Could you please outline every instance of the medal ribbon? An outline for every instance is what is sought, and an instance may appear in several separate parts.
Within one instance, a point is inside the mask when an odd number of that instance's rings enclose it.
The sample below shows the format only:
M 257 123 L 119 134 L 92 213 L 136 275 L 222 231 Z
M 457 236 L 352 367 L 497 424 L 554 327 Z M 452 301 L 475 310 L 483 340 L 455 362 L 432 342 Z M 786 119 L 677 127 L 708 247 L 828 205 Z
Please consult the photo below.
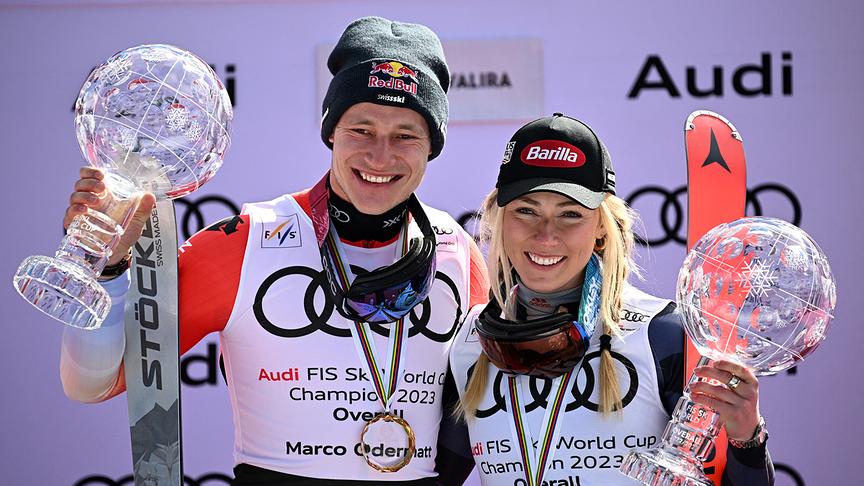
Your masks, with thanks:
M 526 481 L 529 486 L 539 486 L 546 471 L 554 455 L 555 441 L 560 434 L 559 420 L 562 410 L 561 406 L 570 384 L 573 371 L 572 369 L 563 375 L 553 380 L 553 387 L 556 391 L 552 402 L 548 405 L 540 435 L 541 439 L 535 450 L 530 431 L 523 418 L 521 392 L 517 376 L 508 376 L 508 387 L 510 403 L 513 418 L 511 429 L 518 445 Z M 559 382 L 556 389 L 554 381 Z
M 376 347 L 365 323 L 356 320 L 350 328 L 357 353 L 369 373 L 381 404 L 385 412 L 390 412 L 394 393 L 400 381 L 407 334 L 403 318 L 393 323 L 388 339 L 387 369 L 383 370 L 378 364 Z M 348 265 L 342 250 L 335 237 L 336 231 L 329 218 L 327 181 L 329 176 L 329 172 L 309 191 L 313 222 L 319 246 L 327 246 L 333 267 L 343 289 L 348 290 L 355 277 Z M 409 224 L 407 218 L 403 225 L 397 245 L 401 250 L 398 259 L 406 254 L 409 246 L 408 230 Z
M 368 324 L 356 320 L 351 328 L 353 339 L 357 353 L 366 366 L 385 412 L 390 412 L 392 400 L 400 378 L 406 337 L 404 318 L 393 323 L 388 339 L 388 351 L 387 362 L 389 366 L 383 371 L 379 366 L 376 357 L 377 353 L 376 346 L 368 330 Z M 334 238 L 335 230 L 331 225 L 331 230 L 326 239 L 326 243 L 331 251 L 333 266 L 344 290 L 348 288 L 348 282 L 353 281 L 354 276 L 346 264 L 341 249 Z M 407 231 L 408 227 L 407 220 L 402 229 L 398 243 L 401 247 L 400 258 L 406 254 L 408 249 Z
M 520 384 L 520 376 L 508 376 L 508 398 L 512 416 L 511 433 L 519 449 L 527 486 L 540 486 L 543 478 L 554 456 L 556 449 L 555 443 L 560 435 L 560 417 L 565 396 L 569 388 L 576 366 L 563 375 L 552 380 L 552 388 L 556 391 L 552 400 L 547 406 L 540 432 L 540 440 L 535 448 L 531 433 L 523 412 L 522 388 Z M 600 293 L 602 282 L 598 257 L 593 254 L 586 267 L 586 274 L 579 309 L 578 319 L 583 325 L 589 336 L 593 336 L 600 308 Z

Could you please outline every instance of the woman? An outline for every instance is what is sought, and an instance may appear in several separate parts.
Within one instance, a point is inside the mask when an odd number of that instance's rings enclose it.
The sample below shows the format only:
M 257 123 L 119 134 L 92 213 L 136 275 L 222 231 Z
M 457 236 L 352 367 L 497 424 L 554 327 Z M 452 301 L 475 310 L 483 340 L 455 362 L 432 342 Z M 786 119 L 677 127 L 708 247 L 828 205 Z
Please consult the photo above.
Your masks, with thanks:
M 466 419 L 474 458 L 484 485 L 603 485 L 638 484 L 617 471 L 630 448 L 656 446 L 683 390 L 685 334 L 672 302 L 643 293 L 626 282 L 632 269 L 633 215 L 622 199 L 615 196 L 615 176 L 606 148 L 592 130 L 582 122 L 560 114 L 530 122 L 515 133 L 507 147 L 496 187 L 484 202 L 484 231 L 488 246 L 488 268 L 493 297 L 489 305 L 473 307 L 454 342 L 449 362 L 461 397 L 458 413 Z M 764 443 L 767 437 L 758 407 L 758 381 L 750 371 L 733 363 L 720 361 L 696 369 L 697 376 L 717 381 L 691 384 L 693 400 L 718 410 L 731 441 L 722 485 L 773 485 L 773 468 Z

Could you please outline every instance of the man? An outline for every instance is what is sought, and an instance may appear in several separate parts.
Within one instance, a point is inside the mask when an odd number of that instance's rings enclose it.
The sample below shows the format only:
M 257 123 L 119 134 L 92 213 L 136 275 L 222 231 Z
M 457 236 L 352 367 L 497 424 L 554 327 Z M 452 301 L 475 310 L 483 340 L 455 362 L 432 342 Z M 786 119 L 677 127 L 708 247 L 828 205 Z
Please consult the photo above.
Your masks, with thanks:
M 485 268 L 473 240 L 445 213 L 420 205 L 413 194 L 423 178 L 427 163 L 442 151 L 446 132 L 449 73 L 439 39 L 427 27 L 370 17 L 349 24 L 327 62 L 333 77 L 323 105 L 322 139 L 333 151 L 330 172 L 312 188 L 263 203 L 246 204 L 242 215 L 231 218 L 231 231 L 201 231 L 182 246 L 178 265 L 182 353 L 211 332 L 219 332 L 235 427 L 235 484 L 341 485 L 358 483 L 427 485 L 460 482 L 467 473 L 458 454 L 438 445 L 439 423 L 450 416 L 444 409 L 447 356 L 456 325 L 469 307 L 486 299 Z M 114 299 L 110 316 L 97 332 L 67 329 L 62 342 L 61 373 L 67 396 L 82 401 L 102 401 L 124 391 L 122 311 L 127 284 L 128 249 L 139 236 L 154 199 L 149 195 L 143 198 L 134 220 L 104 272 L 105 286 Z M 64 223 L 93 205 L 105 188 L 100 171 L 83 167 Z M 399 436 L 409 425 L 416 437 L 416 451 L 400 458 Z M 436 471 L 456 471 L 457 480 L 436 478 Z M 389 389 L 380 385 L 394 374 L 399 378 Z M 386 411 L 387 420 L 372 420 Z

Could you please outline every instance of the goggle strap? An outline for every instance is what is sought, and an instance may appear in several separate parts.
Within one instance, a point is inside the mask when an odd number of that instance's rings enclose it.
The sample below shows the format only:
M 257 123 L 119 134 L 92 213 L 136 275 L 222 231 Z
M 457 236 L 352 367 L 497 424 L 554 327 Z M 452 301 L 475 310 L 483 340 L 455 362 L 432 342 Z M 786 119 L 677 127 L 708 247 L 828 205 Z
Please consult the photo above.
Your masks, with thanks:
M 330 226 L 328 203 L 329 199 L 329 194 L 327 184 L 330 172 L 328 171 L 316 185 L 311 188 L 309 194 L 311 217 L 316 236 L 316 240 L 320 249 L 323 245 Z
M 325 238 L 323 249 L 325 249 L 335 269 L 343 291 L 346 296 L 349 293 L 351 284 L 356 278 L 351 270 L 343 251 L 341 244 L 336 239 L 338 235 L 331 221 L 331 226 Z M 406 222 L 402 227 L 397 245 L 400 249 L 397 260 L 405 255 L 408 249 L 408 239 L 407 235 L 409 226 Z

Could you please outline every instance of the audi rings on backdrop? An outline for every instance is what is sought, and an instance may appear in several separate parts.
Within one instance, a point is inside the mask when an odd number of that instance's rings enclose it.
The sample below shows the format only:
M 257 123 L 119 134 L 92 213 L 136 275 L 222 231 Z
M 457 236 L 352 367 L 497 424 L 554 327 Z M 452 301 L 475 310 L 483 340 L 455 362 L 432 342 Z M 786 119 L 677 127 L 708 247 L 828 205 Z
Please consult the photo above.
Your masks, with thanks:
M 652 217 L 649 212 L 639 211 L 638 201 L 651 195 L 656 195 L 662 198 L 659 214 L 659 227 L 664 232 L 662 236 L 653 238 L 646 236 L 636 235 L 636 240 L 640 245 L 658 246 L 673 242 L 686 246 L 686 229 L 687 225 L 686 200 L 687 188 L 682 186 L 670 191 L 664 187 L 651 185 L 639 188 L 626 198 L 628 205 L 637 210 L 646 226 L 657 228 L 651 223 Z M 792 212 L 791 223 L 799 227 L 802 217 L 802 207 L 796 195 L 788 188 L 782 185 L 774 183 L 763 183 L 747 191 L 747 199 L 748 215 L 760 216 L 765 215 L 765 206 L 761 198 L 765 193 L 776 193 L 785 200 Z M 722 200 L 717 202 L 722 205 Z
M 663 236 L 652 237 L 636 235 L 637 242 L 642 245 L 658 246 L 673 242 L 686 245 L 686 198 L 687 188 L 683 186 L 670 190 L 661 186 L 649 185 L 637 189 L 626 198 L 627 203 L 635 209 L 639 210 L 639 202 L 652 197 L 661 197 L 658 222 Z M 224 207 L 229 216 L 239 214 L 240 210 L 236 203 L 222 195 L 209 195 L 197 199 L 181 198 L 176 201 L 182 209 L 178 220 L 183 238 L 187 239 L 196 232 L 204 228 L 207 223 L 217 219 L 205 217 L 202 209 Z M 801 223 L 803 213 L 801 204 L 795 193 L 787 187 L 777 183 L 764 183 L 747 190 L 747 214 L 757 216 L 766 215 L 768 209 L 763 199 L 765 195 L 773 194 L 785 200 L 786 204 L 791 211 L 791 223 L 797 226 Z M 475 240 L 479 240 L 480 230 L 479 224 L 480 212 L 476 210 L 461 213 L 456 220 Z M 642 218 L 651 229 L 656 228 L 649 213 L 639 212 Z
M 187 197 L 181 198 L 174 201 L 183 209 L 177 211 L 183 214 L 177 219 L 183 240 L 187 240 L 194 234 L 201 230 L 210 222 L 216 221 L 222 218 L 205 217 L 202 211 L 202 207 L 206 205 L 211 206 L 222 206 L 228 210 L 219 212 L 228 212 L 227 216 L 232 216 L 240 214 L 240 209 L 232 200 L 220 195 L 209 195 L 194 199 Z M 193 218 L 195 224 L 192 226 Z
M 102 475 L 92 475 L 85 477 L 74 483 L 74 486 L 134 486 L 134 478 L 132 474 L 115 479 Z M 183 486 L 211 486 L 228 485 L 232 484 L 232 478 L 224 474 L 215 472 L 211 472 L 200 476 L 196 479 L 184 474 Z
M 457 223 L 470 235 L 474 238 L 475 241 L 479 242 L 481 233 L 480 220 L 482 215 L 479 210 L 463 212 L 457 219 Z
M 645 237 L 635 234 L 636 241 L 641 245 L 659 246 L 672 242 L 686 246 L 686 199 L 687 189 L 684 185 L 672 190 L 654 184 L 637 189 L 626 198 L 627 204 L 637 210 L 647 226 L 655 229 L 650 212 L 639 211 L 638 202 L 652 196 L 661 198 L 659 214 L 659 226 L 664 235 L 657 237 Z M 766 215 L 766 205 L 762 199 L 765 194 L 773 193 L 784 199 L 791 210 L 791 223 L 799 227 L 802 219 L 802 206 L 794 192 L 787 187 L 776 183 L 764 183 L 749 189 L 747 193 L 747 215 L 760 216 Z M 462 212 L 456 220 L 478 242 L 480 233 L 479 220 L 481 215 L 478 210 Z

